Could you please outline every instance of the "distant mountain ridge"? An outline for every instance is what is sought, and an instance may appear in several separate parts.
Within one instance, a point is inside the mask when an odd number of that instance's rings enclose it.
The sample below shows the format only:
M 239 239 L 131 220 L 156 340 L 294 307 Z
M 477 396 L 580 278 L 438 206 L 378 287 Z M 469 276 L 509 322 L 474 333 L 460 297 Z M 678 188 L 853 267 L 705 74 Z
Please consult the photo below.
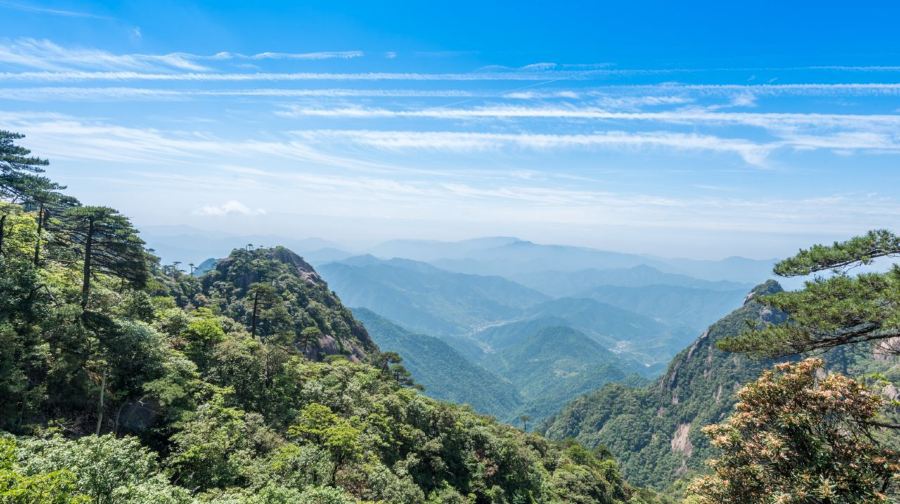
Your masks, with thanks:
M 594 248 L 563 245 L 541 244 L 513 237 L 487 237 L 456 241 L 418 240 L 392 240 L 368 247 L 347 247 L 324 239 L 283 237 L 268 235 L 250 235 L 242 236 L 205 231 L 185 226 L 147 226 L 141 235 L 165 263 L 177 260 L 183 263 L 198 262 L 210 257 L 222 257 L 232 249 L 251 243 L 258 245 L 284 244 L 317 266 L 361 254 L 371 254 L 381 259 L 403 258 L 429 263 L 450 271 L 486 275 L 500 275 L 523 283 L 521 276 L 539 272 L 573 272 L 585 270 L 627 269 L 642 266 L 648 266 L 668 274 L 683 275 L 712 282 L 724 281 L 755 285 L 769 278 L 774 259 L 761 260 L 738 257 L 730 257 L 719 260 L 700 260 L 608 251 Z M 665 285 L 670 282 L 653 282 Z
M 579 296 L 588 298 L 637 313 L 675 327 L 685 327 L 697 332 L 719 319 L 741 304 L 746 295 L 747 289 L 723 290 L 712 290 L 666 285 L 652 285 L 632 287 L 600 285 L 580 293 Z
M 625 287 L 667 286 L 684 287 L 716 291 L 749 290 L 753 285 L 738 282 L 724 281 L 707 281 L 685 275 L 665 272 L 644 263 L 633 267 L 616 269 L 589 269 L 574 271 L 551 270 L 525 273 L 512 276 L 512 279 L 526 286 L 554 297 L 572 297 L 599 285 Z
M 459 336 L 469 332 L 472 328 L 506 318 L 518 318 L 522 309 L 547 300 L 547 296 L 500 277 L 471 275 L 445 271 L 426 263 L 403 259 L 380 260 L 372 256 L 360 256 L 318 267 L 333 290 L 350 305 L 368 308 L 414 331 L 436 336 Z

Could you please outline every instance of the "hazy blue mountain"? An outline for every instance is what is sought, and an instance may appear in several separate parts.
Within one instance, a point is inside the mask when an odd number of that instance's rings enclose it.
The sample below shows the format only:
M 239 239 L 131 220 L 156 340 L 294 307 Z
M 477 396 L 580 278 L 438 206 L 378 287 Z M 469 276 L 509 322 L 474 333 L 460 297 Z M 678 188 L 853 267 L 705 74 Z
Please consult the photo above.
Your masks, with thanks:
M 648 365 L 666 363 L 671 357 L 692 340 L 696 332 L 682 325 L 671 326 L 648 317 L 609 304 L 586 298 L 561 298 L 538 305 L 531 311 L 536 318 L 549 318 L 565 320 L 565 325 L 583 332 L 606 347 Z M 656 367 L 642 370 L 644 374 L 660 370 Z
M 721 260 L 707 260 L 673 259 L 642 255 L 607 251 L 585 247 L 533 243 L 529 241 L 506 237 L 496 237 L 452 242 L 405 240 L 392 241 L 372 248 L 371 253 L 381 257 L 408 257 L 428 262 L 447 270 L 482 275 L 497 275 L 520 281 L 526 276 L 539 272 L 624 269 L 640 266 L 649 266 L 666 273 L 686 275 L 709 281 L 729 281 L 744 284 L 756 284 L 770 277 L 774 260 L 761 260 L 733 257 Z
M 355 318 L 363 323 L 372 338 L 382 351 L 395 351 L 403 358 L 404 365 L 411 373 L 416 382 L 424 386 L 426 394 L 437 399 L 469 404 L 477 411 L 505 418 L 521 407 L 522 400 L 516 388 L 508 381 L 500 378 L 468 360 L 461 354 L 440 339 L 422 334 L 415 334 L 365 308 L 354 308 L 353 313 Z
M 308 250 L 303 252 L 304 259 L 316 266 L 346 259 L 354 256 L 356 254 L 334 247 L 327 247 L 313 250 Z
M 598 286 L 581 293 L 582 296 L 650 317 L 672 326 L 684 326 L 698 331 L 725 315 L 742 303 L 746 295 L 746 289 L 722 291 L 660 285 L 638 287 Z
M 613 286 L 636 287 L 659 285 L 696 288 L 719 291 L 740 290 L 749 290 L 753 285 L 727 281 L 707 281 L 684 275 L 664 272 L 648 265 L 639 265 L 629 268 L 597 270 L 599 269 L 590 269 L 575 271 L 565 271 L 553 270 L 523 273 L 510 277 L 516 282 L 554 297 L 573 296 L 598 286 Z
M 215 258 L 208 258 L 195 267 L 193 273 L 194 276 L 200 276 L 211 270 L 215 268 L 219 260 Z
M 520 241 L 516 238 L 508 237 L 486 237 L 467 240 L 457 241 L 411 240 L 393 240 L 376 245 L 368 250 L 370 254 L 384 258 L 404 258 L 427 262 L 441 259 L 462 258 L 483 250 L 499 247 Z
M 677 258 L 673 259 L 653 258 L 667 265 L 664 270 L 679 273 L 705 280 L 729 280 L 737 282 L 755 284 L 773 278 L 772 269 L 777 260 L 773 259 L 758 260 L 741 257 L 730 257 L 720 260 L 702 260 Z
M 401 259 L 381 260 L 371 256 L 361 256 L 323 265 L 318 269 L 334 291 L 350 305 L 368 308 L 414 331 L 440 337 L 462 335 L 484 325 L 500 321 L 520 318 L 524 309 L 547 300 L 545 295 L 503 278 L 463 274 L 445 271 L 425 263 Z
M 270 247 L 276 245 L 282 245 L 292 250 L 309 262 L 320 263 L 325 259 L 333 261 L 354 255 L 343 251 L 341 246 L 333 242 L 317 238 L 303 238 L 283 237 L 272 235 L 242 235 L 202 230 L 188 226 L 146 226 L 141 228 L 141 237 L 165 265 L 177 261 L 186 264 L 192 262 L 197 263 L 208 257 L 222 258 L 228 256 L 233 249 L 245 247 L 249 244 Z M 326 258 L 326 253 L 331 254 Z
M 476 250 L 462 257 L 454 256 L 431 260 L 433 264 L 449 270 L 477 274 L 499 275 L 510 278 L 531 272 L 554 270 L 573 271 L 594 268 L 604 269 L 609 268 L 626 268 L 648 263 L 649 259 L 636 255 L 603 251 L 582 247 L 537 244 L 528 241 L 516 240 L 498 246 Z

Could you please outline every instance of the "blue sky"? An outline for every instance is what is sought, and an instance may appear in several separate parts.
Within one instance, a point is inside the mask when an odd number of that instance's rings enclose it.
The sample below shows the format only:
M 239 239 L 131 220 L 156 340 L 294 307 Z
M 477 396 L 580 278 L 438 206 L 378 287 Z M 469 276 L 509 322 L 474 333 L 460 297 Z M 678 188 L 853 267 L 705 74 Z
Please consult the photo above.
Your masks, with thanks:
M 0 127 L 28 134 L 25 145 L 52 161 L 50 173 L 86 203 L 115 205 L 142 226 L 181 225 L 230 233 L 315 237 L 359 245 L 391 238 L 457 239 L 489 235 L 514 235 L 540 242 L 576 244 L 623 251 L 698 257 L 786 255 L 812 241 L 840 239 L 875 227 L 896 227 L 900 217 L 900 38 L 896 34 L 900 10 L 889 2 L 763 2 L 214 2 L 48 2 L 0 0 Z

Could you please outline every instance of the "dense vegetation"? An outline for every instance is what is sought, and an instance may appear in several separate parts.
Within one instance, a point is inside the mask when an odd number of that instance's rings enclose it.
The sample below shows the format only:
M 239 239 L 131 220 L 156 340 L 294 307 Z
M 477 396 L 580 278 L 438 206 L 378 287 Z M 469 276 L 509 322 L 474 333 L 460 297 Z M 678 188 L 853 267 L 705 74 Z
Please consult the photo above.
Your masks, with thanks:
M 0 132 L 0 188 L 6 201 L 0 206 L 0 398 L 0 502 L 180 503 L 184 502 L 313 503 L 391 502 L 398 503 L 643 502 L 650 499 L 626 485 L 612 459 L 572 443 L 557 444 L 478 415 L 469 409 L 429 399 L 411 386 L 407 373 L 392 355 L 379 353 L 363 328 L 306 263 L 286 249 L 237 250 L 200 278 L 181 273 L 176 266 L 162 266 L 148 253 L 128 219 L 109 208 L 81 206 L 40 175 L 42 162 L 14 143 L 18 136 Z
M 672 361 L 666 373 L 650 386 L 637 388 L 614 384 L 574 400 L 541 428 L 546 436 L 556 439 L 574 438 L 588 446 L 604 446 L 620 460 L 626 477 L 635 483 L 678 491 L 673 484 L 705 469 L 705 461 L 718 453 L 701 430 L 703 426 L 724 421 L 732 411 L 741 386 L 756 379 L 774 361 L 754 359 L 720 350 L 716 343 L 745 333 L 748 327 L 778 326 L 787 320 L 787 315 L 764 304 L 763 300 L 782 291 L 776 282 L 771 281 L 754 289 L 745 305 L 711 326 L 706 332 Z M 830 353 L 825 357 L 829 368 L 851 375 L 877 376 L 895 384 L 900 383 L 900 366 L 895 359 L 873 356 L 873 347 L 867 346 Z
M 900 256 L 900 238 L 887 230 L 877 230 L 831 245 L 816 245 L 776 264 L 774 271 L 783 277 L 817 274 L 798 291 L 777 293 L 760 298 L 760 303 L 788 314 L 786 323 L 749 327 L 742 333 L 717 342 L 720 348 L 757 356 L 780 357 L 827 351 L 826 357 L 843 365 L 843 371 L 859 375 L 858 369 L 848 370 L 848 357 L 863 355 L 862 362 L 874 362 L 882 373 L 862 375 L 862 382 L 837 373 L 824 373 L 822 359 L 807 359 L 798 364 L 782 364 L 741 389 L 734 413 L 724 422 L 703 429 L 721 453 L 709 462 L 714 474 L 694 479 L 689 488 L 691 502 L 708 503 L 727 501 L 747 502 L 894 503 L 900 498 L 900 404 L 897 400 L 898 350 L 897 341 L 900 336 L 900 265 L 894 263 L 887 272 L 847 273 L 854 268 L 872 264 L 876 259 Z
M 822 360 L 810 358 L 798 363 L 783 363 L 740 390 L 734 413 L 724 423 L 704 427 L 704 431 L 719 450 L 717 457 L 709 462 L 714 474 L 694 479 L 689 488 L 689 502 L 700 504 L 717 504 L 722 502 L 775 503 L 798 503 L 813 502 L 825 504 L 876 503 L 894 502 L 900 479 L 900 461 L 898 455 L 877 438 L 876 428 L 884 401 L 878 392 L 859 382 L 837 373 L 824 374 Z
M 512 384 L 468 360 L 448 344 L 437 338 L 411 332 L 369 310 L 353 309 L 354 316 L 364 324 L 372 338 L 383 351 L 394 351 L 402 357 L 404 367 L 409 370 L 416 383 L 422 386 L 426 395 L 439 399 L 472 406 L 476 411 L 502 418 L 508 417 L 521 406 L 522 399 L 517 390 Z
M 886 231 L 877 231 L 830 246 L 817 245 L 775 265 L 776 274 L 791 276 L 829 271 L 829 276 L 817 276 L 798 291 L 783 291 L 772 281 L 755 289 L 743 307 L 715 324 L 672 362 L 667 373 L 651 386 L 637 389 L 614 385 L 575 400 L 542 428 L 551 439 L 573 437 L 589 446 L 605 446 L 622 461 L 624 472 L 629 479 L 680 494 L 692 473 L 705 474 L 704 459 L 714 473 L 694 479 L 689 488 L 690 502 L 706 503 L 723 502 L 771 503 L 778 502 L 887 502 L 897 498 L 900 469 L 896 453 L 900 443 L 897 401 L 900 367 L 896 343 L 900 268 L 895 264 L 886 271 L 849 275 L 852 268 L 900 253 L 900 239 Z M 797 364 L 789 363 L 811 352 L 822 357 Z M 773 371 L 765 371 L 777 360 L 788 361 Z
M 644 366 L 613 353 L 582 332 L 567 326 L 564 320 L 559 318 L 538 318 L 497 326 L 478 334 L 479 339 L 491 350 L 482 354 L 478 363 L 515 385 L 523 399 L 523 405 L 516 410 L 507 413 L 505 419 L 511 421 L 522 415 L 526 415 L 536 422 L 540 421 L 556 412 L 568 401 L 582 394 L 596 389 L 608 382 L 640 382 L 641 378 L 633 370 Z

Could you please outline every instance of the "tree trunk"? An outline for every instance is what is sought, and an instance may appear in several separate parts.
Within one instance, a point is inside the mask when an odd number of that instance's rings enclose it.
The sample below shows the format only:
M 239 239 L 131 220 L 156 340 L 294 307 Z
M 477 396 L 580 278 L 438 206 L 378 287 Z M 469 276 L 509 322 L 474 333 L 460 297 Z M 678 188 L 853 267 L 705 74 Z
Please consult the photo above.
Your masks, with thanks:
M 118 431 L 120 418 L 122 411 L 128 402 L 123 400 L 119 407 L 118 407 L 114 422 L 114 428 L 113 432 L 115 436 L 118 436 Z
M 101 387 L 98 408 L 98 416 L 95 434 L 99 436 L 100 434 L 102 424 L 104 408 L 105 393 L 107 374 L 105 367 L 102 374 Z
M 37 226 L 37 234 L 35 247 L 34 254 L 34 266 L 38 267 L 40 259 L 41 242 L 45 212 L 43 203 L 41 203 L 39 209 L 38 213 Z
M 83 310 L 87 308 L 90 291 L 90 287 L 92 248 L 92 242 L 94 230 L 94 222 L 93 218 L 89 218 L 89 227 L 86 240 L 84 256 L 83 275 L 82 297 L 81 304 Z
M 0 255 L 2 255 L 5 227 L 5 223 L 7 218 L 7 214 L 3 214 L 5 215 L 0 216 Z
M 251 335 L 255 337 L 256 335 L 257 321 L 258 307 L 259 293 L 258 289 L 255 293 L 252 313 L 251 328 Z

